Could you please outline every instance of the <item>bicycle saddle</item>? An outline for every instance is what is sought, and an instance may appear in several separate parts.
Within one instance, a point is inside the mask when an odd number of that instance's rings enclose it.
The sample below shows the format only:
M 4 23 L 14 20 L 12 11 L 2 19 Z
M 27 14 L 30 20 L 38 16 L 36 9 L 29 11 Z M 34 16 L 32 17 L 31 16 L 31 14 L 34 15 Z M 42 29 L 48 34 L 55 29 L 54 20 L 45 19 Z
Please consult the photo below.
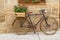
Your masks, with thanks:
M 38 11 L 41 12 L 46 13 L 47 11 L 47 9 L 45 8 L 41 9 Z

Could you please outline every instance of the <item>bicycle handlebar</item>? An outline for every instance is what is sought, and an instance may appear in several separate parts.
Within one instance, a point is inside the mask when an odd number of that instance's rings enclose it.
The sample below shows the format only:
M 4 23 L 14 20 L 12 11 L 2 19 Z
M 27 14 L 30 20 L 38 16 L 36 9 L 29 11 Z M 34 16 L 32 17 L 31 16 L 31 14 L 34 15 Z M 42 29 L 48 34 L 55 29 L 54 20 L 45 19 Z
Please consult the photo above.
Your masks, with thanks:
M 27 12 L 29 14 L 34 12 Z

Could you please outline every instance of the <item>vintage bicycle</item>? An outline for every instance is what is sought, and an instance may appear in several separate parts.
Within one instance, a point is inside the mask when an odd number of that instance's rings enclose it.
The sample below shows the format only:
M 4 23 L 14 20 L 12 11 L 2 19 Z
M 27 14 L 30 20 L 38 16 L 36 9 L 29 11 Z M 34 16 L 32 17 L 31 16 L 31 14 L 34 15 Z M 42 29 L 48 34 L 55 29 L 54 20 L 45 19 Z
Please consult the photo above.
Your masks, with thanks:
M 38 23 L 39 25 L 39 27 L 40 31 L 39 32 L 41 31 L 47 35 L 50 35 L 55 34 L 58 29 L 58 24 L 55 18 L 51 17 L 47 16 L 49 15 L 44 15 L 48 12 L 45 12 L 48 10 L 44 9 L 40 9 L 42 10 L 39 10 L 39 14 L 32 14 L 32 12 L 28 12 L 26 13 L 26 17 L 25 17 L 23 22 L 20 22 L 20 28 L 23 28 L 21 29 L 26 31 L 22 34 L 27 34 L 27 33 L 29 29 L 33 30 L 34 33 L 36 33 L 35 28 L 36 30 Z M 34 25 L 33 21 L 32 23 L 31 16 L 38 16 L 40 17 L 39 19 Z M 42 16 L 43 17 L 41 17 L 39 16 Z M 34 18 L 34 20 L 35 20 L 35 19 Z M 14 25 L 14 22 L 13 23 Z

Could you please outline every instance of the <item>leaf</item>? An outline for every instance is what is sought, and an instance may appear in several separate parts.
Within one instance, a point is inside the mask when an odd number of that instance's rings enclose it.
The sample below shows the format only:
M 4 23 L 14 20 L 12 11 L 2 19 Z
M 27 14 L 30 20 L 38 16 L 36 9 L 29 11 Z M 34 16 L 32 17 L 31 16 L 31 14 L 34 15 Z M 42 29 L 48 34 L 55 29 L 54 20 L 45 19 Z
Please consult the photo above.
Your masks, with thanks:
M 15 12 L 22 12 L 22 13 L 26 12 L 27 8 L 25 7 L 21 7 L 15 6 L 14 9 Z
M 29 0 L 24 0 L 25 2 L 29 2 Z

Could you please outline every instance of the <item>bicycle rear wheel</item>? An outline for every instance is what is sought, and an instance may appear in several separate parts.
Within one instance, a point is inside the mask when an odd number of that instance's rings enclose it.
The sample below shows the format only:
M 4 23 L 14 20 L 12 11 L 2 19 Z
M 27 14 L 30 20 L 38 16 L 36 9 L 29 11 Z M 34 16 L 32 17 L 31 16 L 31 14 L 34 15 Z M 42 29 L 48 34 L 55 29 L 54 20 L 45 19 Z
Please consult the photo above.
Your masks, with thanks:
M 40 26 L 41 31 L 47 35 L 50 35 L 55 34 L 58 29 L 58 24 L 56 20 L 54 19 L 56 18 L 49 17 L 48 16 L 47 21 L 49 25 L 48 27 L 45 21 L 46 20 L 43 20 Z

